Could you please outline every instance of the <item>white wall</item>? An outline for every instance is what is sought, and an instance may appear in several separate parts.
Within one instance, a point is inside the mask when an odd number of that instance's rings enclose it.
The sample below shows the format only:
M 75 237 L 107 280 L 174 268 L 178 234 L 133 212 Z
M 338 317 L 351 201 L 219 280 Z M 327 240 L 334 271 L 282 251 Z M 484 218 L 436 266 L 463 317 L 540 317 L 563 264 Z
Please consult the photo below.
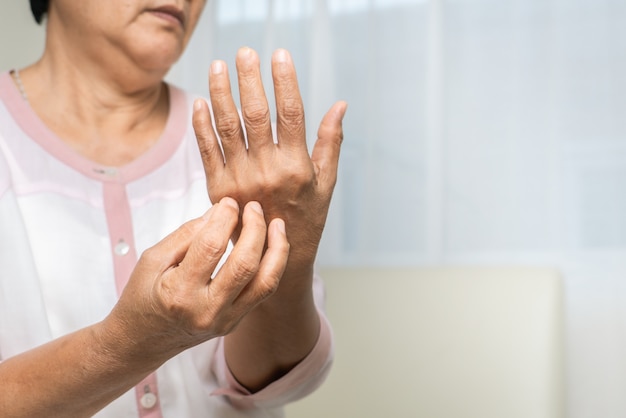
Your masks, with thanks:
M 37 25 L 34 20 L 30 12 L 29 6 L 29 2 L 25 0 L 3 0 L 0 4 L 0 71 L 4 71 L 12 68 L 19 68 L 27 65 L 38 59 L 43 50 L 44 38 L 44 28 Z

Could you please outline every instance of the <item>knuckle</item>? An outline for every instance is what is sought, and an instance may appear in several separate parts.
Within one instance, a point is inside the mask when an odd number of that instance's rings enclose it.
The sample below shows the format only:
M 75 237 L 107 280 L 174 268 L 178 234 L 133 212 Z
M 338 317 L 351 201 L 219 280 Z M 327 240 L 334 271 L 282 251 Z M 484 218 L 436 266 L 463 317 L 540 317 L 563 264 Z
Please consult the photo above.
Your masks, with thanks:
M 193 318 L 189 326 L 192 333 L 203 333 L 211 329 L 215 326 L 213 318 L 207 315 L 202 315 L 197 317 Z
M 253 276 L 257 273 L 259 266 L 258 261 L 252 256 L 247 254 L 244 256 L 240 256 L 233 260 L 232 265 L 232 272 L 235 277 L 240 280 L 246 280 Z
M 198 245 L 201 253 L 207 257 L 211 259 L 216 259 L 221 257 L 225 251 L 225 245 L 215 239 L 211 237 L 207 237 L 198 241 Z
M 290 174 L 290 178 L 294 183 L 307 185 L 311 183 L 313 179 L 313 173 L 309 170 L 304 170 L 298 169 L 300 170 L 293 170 Z
M 294 123 L 303 124 L 304 122 L 304 111 L 302 102 L 298 99 L 294 98 L 285 98 L 282 103 L 281 110 L 282 117 L 287 121 Z
M 182 239 L 186 240 L 189 239 L 195 235 L 196 231 L 195 225 L 196 226 L 197 225 L 197 221 L 189 221 L 180 226 L 178 230 L 178 233 Z
M 186 317 L 186 309 L 182 303 L 182 299 L 176 295 L 170 295 L 163 303 L 163 307 L 166 312 L 170 318 L 180 319 Z
M 263 279 L 261 284 L 258 290 L 258 295 L 260 300 L 264 300 L 275 294 L 279 287 L 280 280 L 278 276 L 268 276 Z
M 287 186 L 294 188 L 298 188 L 302 186 L 307 186 L 307 187 L 315 181 L 315 174 L 312 169 L 298 162 L 292 161 L 285 164 L 283 164 L 280 170 L 275 170 L 270 172 L 264 177 L 265 183 L 270 186 L 283 187 Z
M 244 118 L 250 123 L 256 125 L 267 124 L 270 119 L 270 113 L 269 108 L 262 103 L 259 102 L 255 103 L 251 103 L 246 106 L 243 111 Z
M 238 117 L 230 116 L 223 116 L 216 119 L 216 127 L 218 132 L 222 138 L 230 138 L 235 137 L 241 134 L 241 126 L 240 121 Z
M 313 176 L 310 172 L 303 170 L 293 170 L 286 174 L 288 184 L 290 184 L 293 190 L 298 194 L 302 193 L 308 189 L 314 180 Z
M 188 315 L 188 307 L 186 304 L 186 298 L 178 291 L 180 290 L 166 284 L 162 284 L 160 303 L 162 309 L 166 314 L 168 318 L 171 318 L 178 322 L 183 321 Z
M 153 246 L 145 250 L 141 255 L 139 259 L 138 264 L 143 264 L 152 265 L 159 262 L 162 258 L 161 253 L 157 247 Z

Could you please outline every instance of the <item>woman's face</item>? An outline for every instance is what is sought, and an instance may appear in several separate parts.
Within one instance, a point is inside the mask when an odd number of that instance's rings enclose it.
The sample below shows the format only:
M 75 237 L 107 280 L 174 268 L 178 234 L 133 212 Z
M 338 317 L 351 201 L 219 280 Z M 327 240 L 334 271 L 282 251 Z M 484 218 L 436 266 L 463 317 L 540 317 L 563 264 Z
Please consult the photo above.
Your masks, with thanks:
M 126 57 L 139 66 L 148 70 L 166 70 L 179 58 L 191 36 L 207 0 L 51 0 L 49 12 L 49 30 L 59 30 L 67 34 L 71 46 L 95 58 L 105 60 Z

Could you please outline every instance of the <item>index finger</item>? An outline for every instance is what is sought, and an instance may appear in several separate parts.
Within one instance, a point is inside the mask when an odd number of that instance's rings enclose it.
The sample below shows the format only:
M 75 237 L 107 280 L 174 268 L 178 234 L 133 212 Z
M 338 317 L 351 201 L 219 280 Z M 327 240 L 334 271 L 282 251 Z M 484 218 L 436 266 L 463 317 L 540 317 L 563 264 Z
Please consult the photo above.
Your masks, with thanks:
M 213 296 L 225 293 L 230 301 L 235 300 L 241 291 L 257 273 L 262 256 L 267 235 L 267 227 L 262 208 L 258 202 L 251 201 L 244 208 L 242 219 L 242 228 L 240 236 L 237 242 L 234 246 L 225 263 L 220 269 L 211 284 L 210 290 Z
M 205 285 L 211 281 L 211 277 L 219 263 L 227 248 L 229 240 L 239 221 L 239 208 L 237 203 L 234 199 L 227 197 L 222 199 L 219 203 L 213 206 L 205 225 L 197 233 L 179 267 L 184 271 L 183 276 L 188 280 L 195 280 L 201 284 Z

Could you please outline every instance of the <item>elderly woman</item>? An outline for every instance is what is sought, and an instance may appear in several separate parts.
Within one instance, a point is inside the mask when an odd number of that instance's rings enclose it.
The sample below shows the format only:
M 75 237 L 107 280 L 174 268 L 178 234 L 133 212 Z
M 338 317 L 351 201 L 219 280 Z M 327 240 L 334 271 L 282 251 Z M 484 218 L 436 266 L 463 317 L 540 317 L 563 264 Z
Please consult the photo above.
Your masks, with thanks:
M 173 417 L 280 417 L 283 405 L 316 389 L 328 371 L 332 356 L 329 326 L 317 308 L 319 283 L 312 270 L 336 177 L 345 103 L 337 102 L 322 120 L 316 144 L 310 157 L 306 148 L 303 110 L 292 60 L 284 49 L 273 54 L 272 69 L 277 108 L 277 124 L 271 124 L 256 53 L 244 47 L 236 55 L 242 118 L 232 99 L 227 69 L 223 61 L 214 62 L 209 70 L 210 106 L 161 81 L 184 50 L 204 6 L 205 0 L 30 0 L 37 21 L 47 20 L 46 48 L 41 59 L 29 67 L 0 74 L 0 412 L 6 417 Z

